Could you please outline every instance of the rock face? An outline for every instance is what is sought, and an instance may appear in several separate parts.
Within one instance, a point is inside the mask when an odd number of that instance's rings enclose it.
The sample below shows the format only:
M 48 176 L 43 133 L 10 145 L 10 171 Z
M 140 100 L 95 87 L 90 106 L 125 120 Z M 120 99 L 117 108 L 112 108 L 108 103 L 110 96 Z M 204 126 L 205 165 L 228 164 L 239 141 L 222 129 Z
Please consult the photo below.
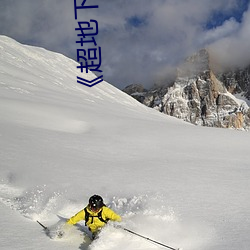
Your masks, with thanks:
M 159 87 L 155 87 L 148 91 L 142 88 L 140 90 L 130 94 L 138 100 L 148 106 L 156 109 L 166 114 L 179 118 L 197 125 L 216 127 L 244 129 L 250 128 L 250 110 L 246 102 L 237 98 L 232 94 L 241 93 L 248 97 L 250 96 L 249 85 L 250 85 L 249 78 L 249 68 L 245 70 L 240 70 L 233 72 L 229 72 L 217 75 L 211 70 L 208 50 L 203 49 L 196 54 L 188 58 L 180 67 L 177 71 L 177 77 L 173 84 L 169 87 L 165 86 Z
M 218 79 L 224 83 L 226 87 L 229 92 L 234 94 L 241 93 L 249 100 L 250 100 L 250 65 L 244 69 L 228 70 L 228 71 L 221 74 L 218 74 Z
M 138 84 L 132 84 L 128 86 L 123 89 L 124 92 L 132 96 L 137 100 L 138 100 L 138 101 L 143 103 L 144 99 L 144 95 L 145 95 L 147 91 L 143 86 L 144 85 Z

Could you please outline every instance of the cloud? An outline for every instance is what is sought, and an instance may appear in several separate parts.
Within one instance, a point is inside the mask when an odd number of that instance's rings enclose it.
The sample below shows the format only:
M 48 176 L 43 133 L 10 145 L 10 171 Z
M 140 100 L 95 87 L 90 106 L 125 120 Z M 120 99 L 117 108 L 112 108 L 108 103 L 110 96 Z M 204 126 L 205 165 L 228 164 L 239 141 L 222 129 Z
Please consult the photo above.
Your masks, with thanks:
M 67 1 L 51 0 L 36 1 L 28 0 L 17 1 L 1 0 L 0 5 L 0 33 L 10 36 L 21 42 L 27 43 L 32 45 L 36 45 L 61 52 L 65 49 L 63 45 L 67 43 L 70 36 L 73 40 L 74 25 L 73 27 L 73 8 Z M 72 10 L 68 11 L 71 6 Z
M 91 5 L 98 4 L 99 9 L 78 10 L 79 21 L 88 21 L 93 18 L 98 21 L 99 33 L 96 37 L 97 44 L 102 48 L 102 67 L 104 78 L 113 84 L 121 88 L 131 83 L 141 83 L 148 87 L 157 81 L 167 79 L 173 67 L 185 58 L 199 49 L 211 45 L 213 52 L 228 61 L 226 48 L 234 48 L 240 43 L 243 55 L 246 49 L 250 50 L 246 41 L 249 40 L 249 12 L 245 13 L 241 23 L 234 15 L 235 11 L 242 7 L 237 0 L 199 0 L 153 0 L 91 0 Z M 41 1 L 27 0 L 18 1 L 0 0 L 0 33 L 11 36 L 21 42 L 37 45 L 59 52 L 76 59 L 77 44 L 75 42 L 77 38 L 76 31 L 77 23 L 74 18 L 73 1 L 63 0 L 45 0 Z M 222 23 L 218 23 L 218 15 L 225 19 Z M 208 29 L 208 23 L 213 25 L 213 29 Z M 90 5 L 90 0 L 86 0 L 86 5 Z
M 217 62 L 226 66 L 227 67 L 233 67 L 238 66 L 242 67 L 246 66 L 250 64 L 250 53 L 249 55 L 250 47 L 250 9 L 243 14 L 242 22 L 237 24 L 239 26 L 224 37 L 220 39 L 215 40 L 214 42 L 210 44 L 210 50 L 213 54 Z M 226 24 L 221 27 L 221 29 L 226 28 Z
M 201 37 L 200 42 L 202 44 L 210 44 L 217 41 L 236 33 L 237 33 L 240 27 L 240 25 L 233 17 L 228 20 L 225 21 L 222 25 L 212 29 L 204 31 L 204 33 Z

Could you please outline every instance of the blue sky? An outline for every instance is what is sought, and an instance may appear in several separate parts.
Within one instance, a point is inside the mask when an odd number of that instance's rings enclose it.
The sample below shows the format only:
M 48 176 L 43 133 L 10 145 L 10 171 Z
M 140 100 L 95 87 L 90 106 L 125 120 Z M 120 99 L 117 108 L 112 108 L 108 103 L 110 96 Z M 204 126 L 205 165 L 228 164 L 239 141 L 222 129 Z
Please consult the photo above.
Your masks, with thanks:
M 91 0 L 91 5 L 99 4 L 99 8 L 79 11 L 79 21 L 88 21 L 93 18 L 98 21 L 99 33 L 96 37 L 97 44 L 102 48 L 102 67 L 104 78 L 112 84 L 120 88 L 132 83 L 141 83 L 148 87 L 157 82 L 166 81 L 174 68 L 185 58 L 202 48 L 210 48 L 217 61 L 226 64 L 249 64 L 250 38 L 250 19 L 249 0 L 136 0 Z M 20 42 L 38 46 L 62 53 L 72 58 L 76 58 L 76 52 L 77 46 L 75 42 L 77 38 L 76 31 L 77 23 L 74 17 L 74 6 L 73 1 L 63 0 L 45 0 L 41 1 L 27 0 L 18 1 L 0 0 L 0 33 L 11 37 Z M 86 5 L 90 5 L 90 0 L 86 0 Z M 82 0 L 78 0 L 79 6 Z
M 249 3 L 249 0 L 239 0 L 237 4 L 238 4 L 235 9 L 234 7 L 229 13 L 224 13 L 223 10 L 218 10 L 214 11 L 211 15 L 211 17 L 208 21 L 206 25 L 206 28 L 209 29 L 215 28 L 218 26 L 222 26 L 225 21 L 233 17 L 236 21 L 240 23 L 242 22 L 243 14 L 247 11 Z

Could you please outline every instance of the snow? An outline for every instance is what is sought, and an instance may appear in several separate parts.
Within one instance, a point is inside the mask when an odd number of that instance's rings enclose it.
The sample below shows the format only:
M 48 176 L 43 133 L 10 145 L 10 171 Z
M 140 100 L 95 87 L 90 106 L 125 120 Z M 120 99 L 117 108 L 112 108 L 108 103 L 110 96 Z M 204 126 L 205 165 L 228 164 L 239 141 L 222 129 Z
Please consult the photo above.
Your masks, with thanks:
M 78 84 L 75 77 L 79 74 L 75 62 L 61 55 L 40 48 L 25 46 L 5 36 L 0 36 L 0 178 L 0 198 L 1 224 L 0 249 L 47 249 L 132 250 L 141 249 L 146 250 L 163 249 L 163 247 L 114 227 L 112 223 L 102 230 L 99 238 L 91 244 L 85 233 L 84 222 L 67 230 L 63 239 L 50 239 L 36 222 L 37 219 L 51 228 L 64 224 L 64 220 L 60 220 L 58 216 L 69 218 L 85 206 L 92 194 L 102 195 L 106 204 L 123 217 L 122 226 L 166 245 L 185 250 L 209 250 L 216 249 L 225 250 L 250 250 L 250 201 L 249 132 L 201 127 L 191 125 L 148 108 L 106 82 L 101 83 L 91 88 Z M 90 79 L 95 77 L 91 72 L 84 75 Z
M 249 107 L 250 105 L 250 100 L 249 100 L 245 97 L 244 96 L 242 93 L 240 94 L 236 94 L 234 95 L 237 100 L 240 100 L 241 104 L 245 105 L 243 104 L 246 103 Z

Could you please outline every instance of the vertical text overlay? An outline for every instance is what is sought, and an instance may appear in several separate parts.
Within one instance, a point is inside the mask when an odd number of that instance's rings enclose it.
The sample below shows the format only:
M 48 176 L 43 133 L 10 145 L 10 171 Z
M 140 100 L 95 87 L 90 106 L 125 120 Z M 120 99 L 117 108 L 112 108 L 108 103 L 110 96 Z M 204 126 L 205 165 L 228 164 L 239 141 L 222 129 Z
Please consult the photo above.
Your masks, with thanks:
M 77 40 L 76 42 L 80 48 L 77 48 L 76 53 L 77 51 L 77 61 L 79 62 L 79 66 L 77 66 L 81 73 L 89 73 L 89 71 L 96 72 L 103 72 L 100 69 L 102 59 L 101 54 L 101 47 L 97 45 L 95 37 L 98 33 L 98 21 L 91 19 L 89 21 L 83 20 L 78 20 L 78 11 L 86 11 L 89 9 L 95 9 L 100 7 L 97 5 L 85 5 L 88 0 L 79 0 L 81 1 L 74 0 L 74 6 L 75 20 L 77 20 L 78 27 L 74 29 L 77 31 Z M 77 82 L 86 86 L 91 87 L 103 81 L 103 75 L 102 75 L 91 80 L 85 79 L 87 74 L 82 74 L 82 76 L 77 76 Z M 88 45 L 88 49 L 84 49 L 84 45 Z

